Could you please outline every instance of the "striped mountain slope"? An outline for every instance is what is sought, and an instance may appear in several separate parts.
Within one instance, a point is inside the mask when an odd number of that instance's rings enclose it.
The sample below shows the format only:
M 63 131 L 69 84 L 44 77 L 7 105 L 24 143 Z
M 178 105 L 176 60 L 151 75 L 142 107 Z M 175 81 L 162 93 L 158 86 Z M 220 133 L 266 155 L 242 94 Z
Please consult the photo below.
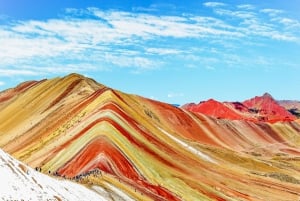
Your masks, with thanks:
M 88 78 L 76 74 L 72 74 L 65 77 L 29 83 L 0 93 L 0 147 L 19 160 L 34 168 L 41 168 L 42 172 L 73 180 L 91 187 L 113 191 L 117 189 L 130 199 L 139 200 L 296 200 L 300 197 L 300 124 L 296 121 L 290 121 L 273 123 L 237 120 L 220 119 L 189 111 L 164 103 L 151 100 L 135 95 L 126 94 L 99 84 Z

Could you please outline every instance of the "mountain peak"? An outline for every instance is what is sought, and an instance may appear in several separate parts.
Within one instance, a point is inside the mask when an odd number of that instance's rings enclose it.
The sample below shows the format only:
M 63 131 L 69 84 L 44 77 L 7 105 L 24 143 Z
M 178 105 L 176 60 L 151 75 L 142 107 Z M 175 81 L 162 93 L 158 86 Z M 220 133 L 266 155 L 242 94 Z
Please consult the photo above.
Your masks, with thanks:
M 216 100 L 211 98 L 212 99 L 208 99 L 208 100 L 204 102 L 209 103 L 213 103 L 217 104 L 220 103 L 220 102 Z
M 273 99 L 272 95 L 267 92 L 266 92 L 261 96 L 264 98 L 269 98 Z
M 79 80 L 83 81 L 84 80 L 86 81 L 91 80 L 91 79 L 80 74 L 76 73 L 71 73 L 62 77 L 59 77 L 60 80 L 71 80 L 76 81 L 74 80 Z
M 201 113 L 206 115 L 211 116 L 218 118 L 236 119 L 242 119 L 242 117 L 237 113 L 223 103 L 213 99 L 209 99 L 206 101 L 201 102 L 198 104 L 188 105 L 184 106 L 184 108 L 193 112 Z
M 295 120 L 295 116 L 289 113 L 286 109 L 279 105 L 277 101 L 268 93 L 264 93 L 263 96 L 257 96 L 251 99 L 245 101 L 242 103 L 250 109 L 254 109 L 258 111 L 261 118 L 263 118 L 269 122 L 283 121 L 288 120 Z
M 82 78 L 80 79 L 85 78 L 86 78 L 86 77 L 80 74 L 76 73 L 71 73 L 65 76 L 66 78 L 71 77 Z
M 256 96 L 250 99 L 243 102 L 219 102 L 213 99 L 208 99 L 207 101 L 203 101 L 198 104 L 192 104 L 184 105 L 183 108 L 193 112 L 201 113 L 206 115 L 215 117 L 220 118 L 236 120 L 240 120 L 243 119 L 253 121 L 265 121 L 269 122 L 286 121 L 293 121 L 296 117 L 289 113 L 284 107 L 280 106 L 278 102 L 272 97 L 272 95 L 266 92 L 261 96 Z

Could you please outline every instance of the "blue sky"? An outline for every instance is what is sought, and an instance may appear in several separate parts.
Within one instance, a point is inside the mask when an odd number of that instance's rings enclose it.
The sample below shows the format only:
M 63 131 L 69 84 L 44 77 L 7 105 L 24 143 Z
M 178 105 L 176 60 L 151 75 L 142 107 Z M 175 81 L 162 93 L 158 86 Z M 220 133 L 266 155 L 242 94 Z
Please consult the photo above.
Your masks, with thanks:
M 0 0 L 0 90 L 12 87 L 25 80 L 36 80 L 64 75 L 75 72 L 91 77 L 101 83 L 128 93 L 133 93 L 166 102 L 181 104 L 214 98 L 220 101 L 239 101 L 268 92 L 278 99 L 299 99 L 300 76 L 300 0 L 283 1 L 279 0 L 261 1 L 262 0 L 244 1 L 240 0 L 208 1 L 193 0 L 189 1 L 126 1 L 88 0 L 66 1 Z

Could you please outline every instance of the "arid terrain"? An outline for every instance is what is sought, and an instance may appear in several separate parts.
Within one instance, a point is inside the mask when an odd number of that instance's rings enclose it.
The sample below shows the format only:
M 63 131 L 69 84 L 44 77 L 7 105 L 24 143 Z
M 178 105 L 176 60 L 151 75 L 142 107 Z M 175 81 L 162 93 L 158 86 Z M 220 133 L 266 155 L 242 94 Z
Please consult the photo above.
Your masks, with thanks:
M 149 99 L 136 95 L 127 94 L 100 84 L 92 79 L 76 74 L 71 74 L 65 77 L 46 80 L 25 82 L 13 88 L 0 92 L 0 128 L 1 170 L 0 174 L 11 170 L 15 176 L 4 177 L 7 188 L 1 189 L 0 194 L 5 195 L 4 199 L 30 199 L 40 195 L 42 199 L 54 198 L 58 200 L 67 199 L 72 200 L 82 196 L 90 200 L 202 200 L 291 201 L 300 200 L 300 122 L 297 115 L 291 113 L 286 102 L 277 101 L 268 93 L 242 102 L 221 102 L 211 99 L 198 104 L 192 103 L 179 107 Z M 31 187 L 32 191 L 28 198 L 11 190 L 16 184 L 20 190 Z M 71 197 L 67 194 L 74 185 L 83 191 Z M 44 177 L 43 182 L 39 188 L 39 177 Z M 23 187 L 19 185 L 18 178 L 22 180 Z M 67 186 L 66 191 L 62 191 L 63 185 Z M 51 188 L 48 179 L 54 184 Z

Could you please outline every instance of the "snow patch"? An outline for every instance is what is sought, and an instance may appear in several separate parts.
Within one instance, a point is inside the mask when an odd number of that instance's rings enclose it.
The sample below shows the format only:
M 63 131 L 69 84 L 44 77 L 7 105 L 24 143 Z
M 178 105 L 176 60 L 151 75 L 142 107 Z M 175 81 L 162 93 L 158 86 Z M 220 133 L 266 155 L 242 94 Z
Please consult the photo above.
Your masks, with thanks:
M 217 162 L 207 155 L 203 153 L 195 148 L 182 141 L 169 133 L 163 129 L 158 127 L 159 130 L 161 131 L 174 141 L 178 144 L 185 148 L 185 149 L 198 156 L 202 159 L 209 162 L 216 164 L 217 164 Z
M 4 200 L 70 200 L 72 201 L 77 200 L 104 201 L 111 200 L 110 197 L 104 196 L 97 193 L 85 187 L 70 181 L 56 179 L 38 172 L 13 158 L 2 150 L 0 148 L 0 184 L 1 186 L 0 191 L 1 199 Z

